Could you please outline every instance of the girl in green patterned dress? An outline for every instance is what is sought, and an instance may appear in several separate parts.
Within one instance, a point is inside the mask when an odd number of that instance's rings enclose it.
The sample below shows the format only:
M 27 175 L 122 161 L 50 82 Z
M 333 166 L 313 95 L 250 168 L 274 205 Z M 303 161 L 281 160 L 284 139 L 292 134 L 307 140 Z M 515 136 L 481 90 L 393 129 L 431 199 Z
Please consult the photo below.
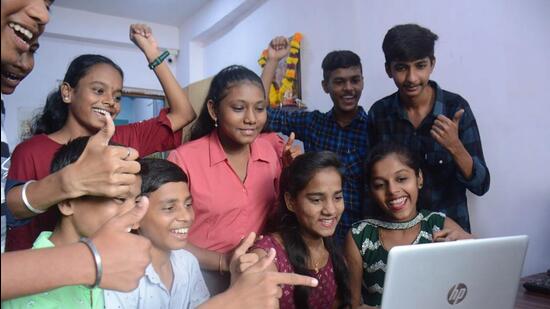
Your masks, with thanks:
M 347 236 L 345 246 L 345 252 L 350 274 L 350 284 L 353 308 L 370 308 L 380 306 L 382 297 L 387 259 L 389 250 L 395 246 L 472 238 L 472 235 L 466 232 L 454 221 L 442 213 L 416 209 L 419 192 L 423 184 L 423 178 L 419 163 L 408 149 L 396 144 L 381 144 L 372 149 L 367 160 L 366 171 L 368 189 L 371 199 L 379 206 L 377 210 L 378 214 L 373 218 L 360 221 L 355 223 Z M 366 305 L 362 305 L 361 298 Z

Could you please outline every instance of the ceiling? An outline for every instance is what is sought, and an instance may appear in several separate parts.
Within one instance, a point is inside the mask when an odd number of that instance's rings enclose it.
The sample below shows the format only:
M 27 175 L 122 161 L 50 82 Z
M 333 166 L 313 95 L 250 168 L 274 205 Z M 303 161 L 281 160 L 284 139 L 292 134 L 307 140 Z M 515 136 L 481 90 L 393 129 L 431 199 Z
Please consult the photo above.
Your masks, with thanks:
M 186 20 L 200 10 L 210 0 L 113 0 L 55 0 L 52 10 L 54 15 L 56 6 L 92 12 L 100 14 L 122 17 L 167 25 L 178 26 L 182 25 Z

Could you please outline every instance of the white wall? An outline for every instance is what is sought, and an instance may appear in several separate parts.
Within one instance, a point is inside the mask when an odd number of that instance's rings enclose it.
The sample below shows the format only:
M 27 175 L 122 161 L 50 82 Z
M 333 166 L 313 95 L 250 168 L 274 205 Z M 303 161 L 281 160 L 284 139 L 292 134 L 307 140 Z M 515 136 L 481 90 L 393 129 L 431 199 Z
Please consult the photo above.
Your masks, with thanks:
M 273 36 L 282 34 L 289 35 L 297 31 L 304 33 L 302 60 L 304 101 L 313 109 L 330 110 L 331 102 L 320 86 L 322 75 L 320 64 L 327 52 L 337 49 L 351 49 L 362 57 L 366 84 L 360 104 L 367 109 L 376 100 L 396 90 L 394 84 L 384 73 L 381 44 L 386 31 L 393 25 L 410 22 L 418 23 L 431 29 L 441 37 L 436 46 L 437 65 L 432 78 L 447 90 L 459 93 L 469 101 L 478 121 L 486 158 L 491 174 L 491 190 L 481 198 L 470 196 L 469 201 L 473 231 L 480 237 L 526 234 L 531 238 L 523 274 L 545 271 L 550 267 L 550 184 L 548 180 L 550 156 L 550 103 L 545 91 L 550 83 L 549 35 L 550 23 L 550 0 L 528 0 L 454 1 L 448 0 L 402 1 L 368 0 L 320 1 L 273 0 L 265 2 L 248 0 L 243 2 L 260 3 L 253 11 L 235 19 L 236 26 L 227 28 L 226 32 L 196 48 L 196 34 L 207 31 L 217 23 L 209 18 L 216 1 L 180 28 L 181 50 L 192 48 L 198 54 L 188 62 L 181 61 L 177 71 L 181 80 L 195 80 L 212 75 L 225 66 L 236 63 L 245 65 L 259 72 L 256 62 L 259 54 Z M 235 6 L 226 10 L 233 12 Z
M 14 94 L 6 97 L 7 116 L 5 126 L 8 132 L 10 145 L 16 145 L 19 139 L 19 123 L 31 116 L 37 109 L 41 109 L 49 92 L 57 86 L 58 81 L 62 80 L 71 60 L 80 54 L 95 53 L 109 57 L 122 68 L 125 74 L 124 86 L 160 90 L 162 89 L 155 75 L 147 66 L 147 61 L 141 52 L 129 39 L 129 25 L 140 21 L 104 15 L 97 14 L 54 6 L 51 21 L 48 25 L 44 34 L 40 39 L 41 46 L 35 58 L 35 68 L 31 73 L 18 87 Z M 155 36 L 160 47 L 175 51 L 179 50 L 179 31 L 177 27 L 155 24 L 151 24 Z M 171 69 L 175 72 L 177 60 L 171 64 Z

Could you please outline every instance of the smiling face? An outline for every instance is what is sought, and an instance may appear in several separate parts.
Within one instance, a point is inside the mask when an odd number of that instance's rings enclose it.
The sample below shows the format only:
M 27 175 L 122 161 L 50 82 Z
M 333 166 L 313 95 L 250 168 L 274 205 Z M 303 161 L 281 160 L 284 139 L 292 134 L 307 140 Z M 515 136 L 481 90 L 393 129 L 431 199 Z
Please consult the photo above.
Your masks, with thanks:
M 328 237 L 333 235 L 342 213 L 344 209 L 344 205 L 342 185 L 342 178 L 336 168 L 331 167 L 321 169 L 317 172 L 304 189 L 299 192 L 295 198 L 291 197 L 289 193 L 285 193 L 285 202 L 290 211 L 294 211 L 303 231 L 313 237 Z
M 421 59 L 412 61 L 392 61 L 389 65 L 386 65 L 386 71 L 389 77 L 393 79 L 395 84 L 397 87 L 401 97 L 409 100 L 422 95 L 429 91 L 429 80 L 435 64 L 435 59 L 431 60 L 429 56 Z
M 194 220 L 194 212 L 192 208 L 192 199 L 186 182 L 169 182 L 162 185 L 156 190 L 149 194 L 149 207 L 148 211 L 140 223 L 139 233 L 150 240 L 153 246 L 162 251 L 182 249 L 187 242 L 188 231 Z
M 348 68 L 340 68 L 330 72 L 328 80 L 324 80 L 322 84 L 324 91 L 329 94 L 333 102 L 336 111 L 342 113 L 351 113 L 356 111 L 358 106 L 359 100 L 361 96 L 364 84 L 361 67 L 357 66 L 353 66 Z
M 417 208 L 418 193 L 423 181 L 421 172 L 417 175 L 413 169 L 404 163 L 398 155 L 394 154 L 390 154 L 374 164 L 371 170 L 371 177 L 369 182 L 371 195 L 382 210 L 391 220 L 399 222 L 411 220 L 416 216 Z
M 114 119 L 120 111 L 120 104 L 122 89 L 122 76 L 113 66 L 103 63 L 92 66 L 86 74 L 78 81 L 77 85 L 73 88 L 66 83 L 61 86 L 61 93 L 63 101 L 69 105 L 69 114 L 67 122 L 75 124 L 87 131 L 87 135 L 93 135 L 103 127 L 105 122 L 105 118 L 104 113 L 109 112 Z
M 52 1 L 36 0 L 1 0 L 1 72 L 0 78 L 1 84 L 1 90 L 3 94 L 11 94 L 22 80 L 32 71 L 34 64 L 34 54 L 39 47 L 38 40 L 39 36 L 44 32 L 44 28 L 49 19 L 49 7 Z
M 263 91 L 260 86 L 255 83 L 245 81 L 231 87 L 227 90 L 227 94 L 215 108 L 212 101 L 207 102 L 210 115 L 213 119 L 217 119 L 219 136 L 221 142 L 224 147 L 228 145 L 238 147 L 251 144 L 262 130 L 267 120 L 266 103 Z

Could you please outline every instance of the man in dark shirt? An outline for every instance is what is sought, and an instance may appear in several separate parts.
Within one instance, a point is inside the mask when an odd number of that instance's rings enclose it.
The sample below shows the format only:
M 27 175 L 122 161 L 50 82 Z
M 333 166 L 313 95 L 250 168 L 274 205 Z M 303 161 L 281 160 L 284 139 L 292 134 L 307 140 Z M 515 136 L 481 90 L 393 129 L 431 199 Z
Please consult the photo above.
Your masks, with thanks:
M 368 134 L 372 146 L 381 142 L 395 142 L 406 145 L 423 160 L 422 169 L 425 179 L 424 188 L 419 200 L 419 207 L 443 212 L 460 224 L 466 231 L 470 232 L 470 226 L 466 195 L 466 189 L 480 196 L 489 191 L 490 175 L 484 159 L 479 132 L 473 113 L 467 101 L 459 95 L 441 89 L 437 83 L 429 79 L 435 65 L 434 46 L 438 36 L 427 29 L 415 24 L 397 25 L 389 30 L 384 39 L 382 47 L 385 55 L 385 68 L 388 75 L 396 84 L 398 91 L 374 103 L 369 112 Z

